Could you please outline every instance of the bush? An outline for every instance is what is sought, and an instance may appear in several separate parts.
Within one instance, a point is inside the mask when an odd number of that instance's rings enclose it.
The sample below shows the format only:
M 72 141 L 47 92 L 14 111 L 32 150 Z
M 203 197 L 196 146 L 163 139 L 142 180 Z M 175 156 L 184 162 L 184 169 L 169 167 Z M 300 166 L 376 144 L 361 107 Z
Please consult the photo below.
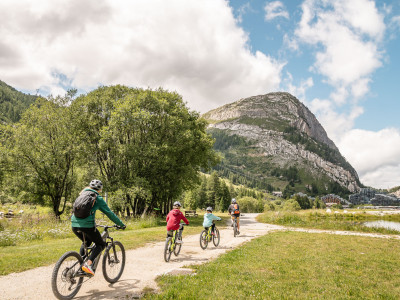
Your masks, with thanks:
M 296 211 L 301 210 L 301 208 L 299 204 L 296 200 L 292 199 L 290 199 L 285 202 L 283 206 L 283 210 L 288 211 Z
M 272 202 L 268 201 L 264 206 L 264 212 L 271 211 L 275 211 L 275 206 Z
M 263 212 L 264 207 L 263 204 L 262 200 L 258 200 L 252 197 L 243 197 L 238 200 L 238 202 L 240 206 L 240 211 L 244 213 L 258 213 Z

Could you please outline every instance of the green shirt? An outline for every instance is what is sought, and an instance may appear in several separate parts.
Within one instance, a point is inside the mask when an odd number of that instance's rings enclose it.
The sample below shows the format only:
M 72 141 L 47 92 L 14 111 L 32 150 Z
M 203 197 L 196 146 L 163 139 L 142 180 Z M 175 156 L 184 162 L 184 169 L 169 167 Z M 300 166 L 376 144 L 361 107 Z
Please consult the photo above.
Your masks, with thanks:
M 72 215 L 71 219 L 72 223 L 72 227 L 92 228 L 95 227 L 95 215 L 97 210 L 99 210 L 104 213 L 107 217 L 117 225 L 120 226 L 125 226 L 123 222 L 111 211 L 107 204 L 97 191 L 92 189 L 87 188 L 85 191 L 92 191 L 96 193 L 97 197 L 94 205 L 91 210 L 91 214 L 87 218 L 81 219 L 83 218 L 78 218 L 73 215 Z

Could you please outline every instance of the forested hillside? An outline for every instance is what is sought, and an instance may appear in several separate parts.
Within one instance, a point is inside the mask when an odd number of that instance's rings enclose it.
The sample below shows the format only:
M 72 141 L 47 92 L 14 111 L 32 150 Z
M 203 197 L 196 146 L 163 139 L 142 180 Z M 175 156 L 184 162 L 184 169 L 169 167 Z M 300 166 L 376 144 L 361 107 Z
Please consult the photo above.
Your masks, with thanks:
M 28 95 L 20 92 L 0 80 L 0 122 L 3 123 L 17 122 L 20 120 L 22 113 L 36 100 L 37 96 Z

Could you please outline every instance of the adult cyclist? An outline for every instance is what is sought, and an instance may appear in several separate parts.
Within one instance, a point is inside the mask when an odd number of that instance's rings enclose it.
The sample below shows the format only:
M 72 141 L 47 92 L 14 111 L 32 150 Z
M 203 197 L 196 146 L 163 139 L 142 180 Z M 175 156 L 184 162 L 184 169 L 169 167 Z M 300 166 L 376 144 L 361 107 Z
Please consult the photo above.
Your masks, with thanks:
M 228 212 L 231 216 L 232 221 L 232 225 L 233 227 L 233 222 L 236 217 L 237 223 L 238 234 L 240 234 L 240 214 L 239 205 L 237 202 L 235 198 L 233 198 L 231 202 L 231 204 L 228 208 Z
M 86 247 L 89 247 L 93 241 L 95 245 L 92 251 L 87 262 L 82 267 L 83 271 L 93 276 L 94 272 L 92 266 L 94 260 L 102 251 L 105 248 L 106 244 L 103 240 L 99 231 L 95 226 L 95 214 L 96 210 L 100 210 L 102 212 L 112 221 L 121 228 L 125 229 L 125 224 L 112 212 L 103 198 L 98 194 L 102 192 L 103 186 L 102 181 L 94 179 L 90 182 L 89 186 L 83 189 L 80 194 L 86 191 L 94 192 L 96 195 L 96 199 L 88 217 L 84 218 L 77 218 L 74 213 L 71 218 L 72 224 L 72 230 L 77 237 L 83 242 L 83 234 L 85 234 Z M 84 246 L 82 242 L 79 255 L 84 256 Z

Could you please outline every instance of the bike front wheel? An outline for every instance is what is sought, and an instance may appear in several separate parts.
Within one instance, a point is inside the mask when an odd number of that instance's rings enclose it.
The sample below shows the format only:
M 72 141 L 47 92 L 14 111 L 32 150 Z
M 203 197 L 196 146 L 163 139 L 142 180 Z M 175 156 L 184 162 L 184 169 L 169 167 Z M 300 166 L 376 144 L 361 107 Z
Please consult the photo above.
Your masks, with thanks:
M 207 248 L 208 243 L 208 239 L 207 238 L 208 232 L 205 230 L 203 230 L 200 235 L 200 245 L 203 250 Z
M 114 241 L 112 245 L 106 249 L 103 258 L 102 267 L 103 275 L 106 281 L 110 283 L 114 283 L 120 279 L 124 270 L 126 258 L 124 246 L 118 241 Z
M 165 243 L 164 252 L 164 260 L 167 262 L 169 262 L 171 255 L 173 251 L 171 251 L 172 245 L 172 238 L 170 237 L 168 237 Z
M 84 278 L 76 275 L 80 271 L 80 267 L 83 262 L 82 258 L 77 252 L 73 251 L 69 251 L 62 256 L 58 261 L 54 267 L 52 275 L 51 282 L 53 293 L 57 298 L 62 300 L 71 299 L 77 294 L 80 289 L 83 279 Z
M 214 231 L 213 242 L 214 246 L 217 247 L 219 245 L 220 241 L 220 234 L 218 229 L 216 227 Z

